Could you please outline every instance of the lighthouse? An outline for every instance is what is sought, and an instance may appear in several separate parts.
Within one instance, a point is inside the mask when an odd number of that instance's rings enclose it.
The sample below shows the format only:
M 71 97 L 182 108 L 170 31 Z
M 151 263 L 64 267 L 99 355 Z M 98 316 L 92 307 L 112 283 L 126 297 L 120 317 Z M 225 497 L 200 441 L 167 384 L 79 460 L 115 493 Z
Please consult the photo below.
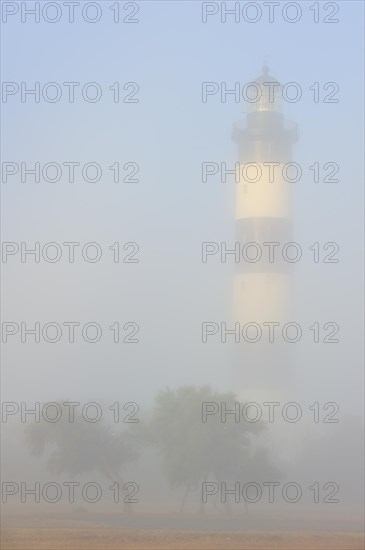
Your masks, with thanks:
M 246 261 L 240 261 L 235 265 L 233 300 L 234 320 L 239 323 L 246 336 L 235 348 L 235 384 L 240 394 L 266 398 L 282 396 L 292 385 L 294 365 L 293 326 L 288 324 L 293 321 L 293 263 L 282 255 L 286 245 L 293 240 L 292 201 L 293 183 L 287 175 L 292 157 L 293 144 L 298 140 L 296 124 L 284 119 L 282 85 L 270 75 L 268 67 L 264 65 L 262 74 L 246 90 L 251 93 L 245 120 L 234 125 L 232 138 L 238 147 L 238 156 L 236 184 L 235 225 L 235 238 L 247 252 Z

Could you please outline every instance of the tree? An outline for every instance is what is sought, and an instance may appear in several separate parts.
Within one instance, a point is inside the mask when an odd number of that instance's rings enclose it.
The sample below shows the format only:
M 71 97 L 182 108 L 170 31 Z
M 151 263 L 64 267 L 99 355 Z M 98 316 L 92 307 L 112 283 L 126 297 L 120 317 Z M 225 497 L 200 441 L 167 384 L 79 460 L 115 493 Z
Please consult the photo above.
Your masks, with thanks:
M 220 414 L 210 415 L 206 422 L 202 421 L 202 403 L 215 403 L 220 407 L 224 403 L 227 410 L 233 410 L 239 399 L 232 393 L 222 393 L 214 392 L 208 387 L 183 386 L 175 390 L 167 389 L 159 393 L 155 401 L 155 406 L 150 426 L 151 433 L 162 454 L 164 471 L 171 487 L 185 486 L 185 491 L 180 510 L 183 511 L 189 492 L 199 487 L 202 482 L 213 479 L 218 482 L 240 480 L 244 474 L 252 470 L 256 459 L 260 457 L 262 467 L 269 468 L 269 461 L 263 450 L 255 450 L 253 440 L 265 428 L 262 422 L 253 423 L 235 422 L 235 417 L 227 418 L 223 423 Z M 225 508 L 229 511 L 229 505 Z M 201 512 L 203 507 L 201 501 Z
M 89 422 L 79 413 L 75 410 L 74 421 L 70 423 L 70 418 L 63 401 L 59 401 L 57 404 L 62 412 L 61 418 L 56 422 L 50 422 L 43 419 L 37 423 L 33 423 L 26 428 L 26 441 L 33 455 L 39 457 L 47 454 L 47 469 L 55 474 L 65 472 L 73 477 L 90 472 L 99 472 L 113 483 L 117 483 L 120 489 L 124 484 L 121 474 L 127 463 L 138 458 L 138 453 L 133 435 L 129 432 L 114 432 L 101 421 L 94 423 Z

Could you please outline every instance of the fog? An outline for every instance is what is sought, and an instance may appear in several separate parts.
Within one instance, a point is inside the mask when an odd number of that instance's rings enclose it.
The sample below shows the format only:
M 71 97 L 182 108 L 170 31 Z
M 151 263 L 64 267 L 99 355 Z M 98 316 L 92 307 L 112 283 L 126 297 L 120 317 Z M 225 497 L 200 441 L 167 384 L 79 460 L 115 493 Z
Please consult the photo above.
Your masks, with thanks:
M 364 408 L 363 342 L 363 6 L 361 2 L 278 3 L 273 16 L 263 2 L 154 2 L 96 2 L 85 12 L 76 6 L 72 24 L 65 2 L 54 2 L 47 12 L 29 2 L 3 2 L 2 103 L 2 419 L 2 508 L 9 529 L 33 528 L 41 515 L 56 519 L 68 530 L 82 520 L 88 528 L 191 531 L 361 532 L 363 508 Z M 261 100 L 252 100 L 251 91 L 259 91 Z M 8 548 L 17 548 L 15 534 Z M 25 12 L 40 9 L 35 17 Z

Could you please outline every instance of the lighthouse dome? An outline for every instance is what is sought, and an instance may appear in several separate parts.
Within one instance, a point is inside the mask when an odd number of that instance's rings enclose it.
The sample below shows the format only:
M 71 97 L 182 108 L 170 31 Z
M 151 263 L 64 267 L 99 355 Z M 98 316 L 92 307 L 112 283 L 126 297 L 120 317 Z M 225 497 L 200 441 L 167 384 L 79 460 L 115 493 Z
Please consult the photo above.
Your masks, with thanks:
M 269 66 L 264 65 L 262 74 L 247 86 L 246 98 L 247 110 L 249 112 L 262 112 L 266 111 L 277 112 L 282 112 L 282 87 L 279 81 L 275 78 L 269 75 Z
M 279 81 L 275 78 L 270 75 L 269 74 L 269 67 L 266 65 L 264 65 L 262 69 L 262 74 L 255 79 L 254 82 L 261 84 L 265 82 L 274 82 L 280 85 Z

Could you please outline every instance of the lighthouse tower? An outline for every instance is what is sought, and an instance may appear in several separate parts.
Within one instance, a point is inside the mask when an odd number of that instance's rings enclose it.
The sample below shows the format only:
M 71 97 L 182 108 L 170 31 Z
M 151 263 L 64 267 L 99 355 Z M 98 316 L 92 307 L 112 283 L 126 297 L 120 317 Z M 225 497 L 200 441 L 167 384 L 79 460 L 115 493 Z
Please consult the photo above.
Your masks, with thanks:
M 269 68 L 264 65 L 263 74 L 247 87 L 247 96 L 251 87 L 252 98 L 249 102 L 245 121 L 235 124 L 232 137 L 238 146 L 238 166 L 236 198 L 236 239 L 241 245 L 242 255 L 236 266 L 234 285 L 234 320 L 239 323 L 244 336 L 235 347 L 235 383 L 240 394 L 267 397 L 282 396 L 292 386 L 294 362 L 293 343 L 285 340 L 282 331 L 286 324 L 293 321 L 292 312 L 292 292 L 293 264 L 283 257 L 283 250 L 290 260 L 293 251 L 284 246 L 292 240 L 292 198 L 293 184 L 290 180 L 290 165 L 293 143 L 298 140 L 296 124 L 285 120 L 283 113 L 282 88 L 279 82 L 269 75 Z M 287 336 L 290 341 L 296 336 L 289 325 Z

